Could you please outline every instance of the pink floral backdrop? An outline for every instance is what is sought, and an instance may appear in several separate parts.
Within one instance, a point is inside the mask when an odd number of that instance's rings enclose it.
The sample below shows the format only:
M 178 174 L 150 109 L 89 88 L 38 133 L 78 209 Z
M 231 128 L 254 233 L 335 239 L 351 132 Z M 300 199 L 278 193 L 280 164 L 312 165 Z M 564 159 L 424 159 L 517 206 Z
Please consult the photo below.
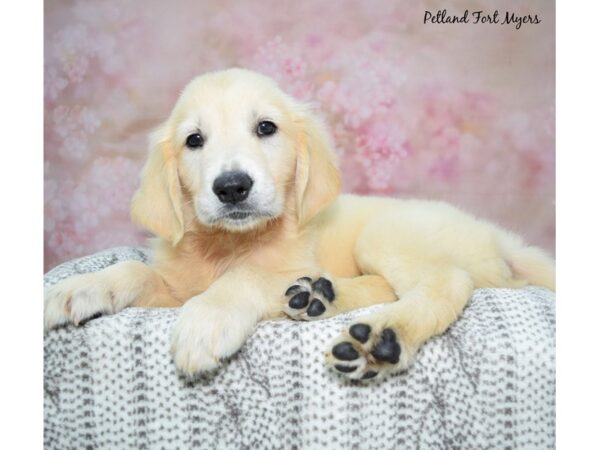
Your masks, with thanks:
M 144 0 L 56 0 L 45 2 L 45 269 L 66 260 L 112 246 L 143 244 L 147 234 L 129 222 L 129 205 L 146 153 L 146 134 L 168 114 L 184 84 L 204 71 L 237 66 L 251 68 L 272 76 L 292 95 L 315 102 L 329 121 L 339 152 L 346 192 L 444 199 L 511 229 L 553 253 L 555 236 L 554 7 L 553 1 L 465 1 L 365 0 L 242 0 L 164 1 Z M 521 26 L 492 24 L 423 24 L 424 10 L 436 11 L 441 5 L 451 13 L 476 10 L 538 14 L 542 23 Z

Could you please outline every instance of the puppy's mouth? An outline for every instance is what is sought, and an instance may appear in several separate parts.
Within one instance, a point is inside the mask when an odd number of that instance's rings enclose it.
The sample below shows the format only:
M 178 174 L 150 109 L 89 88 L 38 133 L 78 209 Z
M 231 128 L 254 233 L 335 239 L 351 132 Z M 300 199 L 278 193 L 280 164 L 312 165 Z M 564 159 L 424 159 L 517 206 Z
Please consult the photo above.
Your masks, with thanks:
M 252 208 L 237 207 L 235 208 L 223 208 L 215 218 L 211 221 L 214 225 L 219 224 L 227 229 L 234 231 L 242 231 L 248 229 L 253 228 L 264 221 L 273 218 L 273 214 L 266 211 L 257 210 Z
M 281 213 L 276 207 L 278 205 L 260 205 L 244 202 L 233 205 L 221 205 L 214 210 L 203 210 L 202 205 L 197 203 L 196 209 L 197 219 L 203 224 L 212 227 L 222 228 L 229 231 L 238 232 L 243 232 L 264 227 L 274 219 L 278 218 Z
M 223 217 L 232 220 L 243 220 L 248 218 L 254 215 L 252 212 L 248 211 L 233 211 L 225 214 Z

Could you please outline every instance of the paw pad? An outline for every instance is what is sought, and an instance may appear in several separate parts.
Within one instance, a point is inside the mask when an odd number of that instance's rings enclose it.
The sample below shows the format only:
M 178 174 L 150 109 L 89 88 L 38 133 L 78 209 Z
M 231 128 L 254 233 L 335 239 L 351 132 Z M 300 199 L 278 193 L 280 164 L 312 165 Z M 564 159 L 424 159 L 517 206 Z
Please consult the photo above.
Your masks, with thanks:
M 378 333 L 374 333 L 370 325 L 361 323 L 351 325 L 347 334 L 343 334 L 333 346 L 328 357 L 328 363 L 333 365 L 334 369 L 350 378 L 365 380 L 375 378 L 383 371 L 388 370 L 399 363 L 402 350 L 395 331 L 391 328 L 386 328 Z
M 310 293 L 308 292 L 300 292 L 296 294 L 290 299 L 288 305 L 289 303 L 290 308 L 296 309 L 300 309 L 304 308 L 308 305 L 309 301 Z
M 332 350 L 332 354 L 339 360 L 348 361 L 354 360 L 359 358 L 359 354 L 350 342 L 343 342 L 334 346 Z
M 367 342 L 369 335 L 371 331 L 371 327 L 366 324 L 357 323 L 351 326 L 349 330 L 349 334 L 354 338 L 360 342 L 363 343 Z
M 310 305 L 307 310 L 307 315 L 311 317 L 315 317 L 320 315 L 324 313 L 326 310 L 326 308 L 322 302 L 317 299 L 314 299 L 310 304 Z
M 368 371 L 360 378 L 364 380 L 366 379 L 370 379 L 376 377 L 378 374 L 378 372 L 374 371 Z
M 323 276 L 314 281 L 309 277 L 302 277 L 286 290 L 284 296 L 287 303 L 284 308 L 287 315 L 294 319 L 301 320 L 309 320 L 317 318 L 321 318 L 331 315 L 326 313 L 331 309 L 332 303 L 335 299 L 335 293 L 333 285 L 331 281 Z
M 357 368 L 358 367 L 339 365 L 334 365 L 335 369 L 343 373 L 349 373 L 355 371 Z
M 325 278 L 321 277 L 312 284 L 312 289 L 316 292 L 321 293 L 324 298 L 330 301 L 333 301 L 335 296 L 332 283 L 331 281 Z
M 388 328 L 383 330 L 381 334 L 381 339 L 374 347 L 371 351 L 371 355 L 378 360 L 389 362 L 393 364 L 398 363 L 401 350 L 399 345 L 396 341 L 396 336 L 393 330 Z

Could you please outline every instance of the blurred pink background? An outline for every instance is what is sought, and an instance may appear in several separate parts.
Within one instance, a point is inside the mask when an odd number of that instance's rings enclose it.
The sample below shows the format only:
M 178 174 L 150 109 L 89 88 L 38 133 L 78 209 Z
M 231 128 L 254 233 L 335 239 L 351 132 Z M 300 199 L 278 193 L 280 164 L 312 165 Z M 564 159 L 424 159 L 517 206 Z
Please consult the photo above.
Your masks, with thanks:
M 461 1 L 324 0 L 206 0 L 202 1 L 106 0 L 56 0 L 45 2 L 45 268 L 110 246 L 143 244 L 147 234 L 129 222 L 129 206 L 146 153 L 146 135 L 168 115 L 181 89 L 191 78 L 206 71 L 234 66 L 256 69 L 275 78 L 285 90 L 302 99 L 313 100 L 329 121 L 341 160 L 345 192 L 444 199 L 513 230 L 553 253 L 555 240 L 554 1 Z M 541 24 L 525 24 L 517 31 L 513 25 L 485 24 L 423 24 L 424 10 L 436 11 L 440 6 L 455 14 L 476 10 L 538 14 Z

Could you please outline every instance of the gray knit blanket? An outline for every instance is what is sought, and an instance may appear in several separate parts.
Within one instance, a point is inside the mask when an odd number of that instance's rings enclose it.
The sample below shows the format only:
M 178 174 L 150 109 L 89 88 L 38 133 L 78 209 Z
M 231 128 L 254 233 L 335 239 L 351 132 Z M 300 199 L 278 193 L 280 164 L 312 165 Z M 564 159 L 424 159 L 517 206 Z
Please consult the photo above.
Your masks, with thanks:
M 321 321 L 305 322 L 282 320 L 261 322 L 243 348 L 216 373 L 191 382 L 177 373 L 168 351 L 170 331 L 178 310 L 130 308 L 118 314 L 93 320 L 79 328 L 70 326 L 49 332 L 44 339 L 44 440 L 46 449 L 377 449 L 538 449 L 555 448 L 555 295 L 544 288 L 530 287 L 522 289 L 477 289 L 461 317 L 445 334 L 432 339 L 421 349 L 414 365 L 407 371 L 374 383 L 346 380 L 323 366 L 323 352 L 340 330 L 354 318 L 379 308 L 375 306 Z M 147 253 L 142 249 L 118 248 L 60 265 L 44 277 L 48 285 L 77 273 L 92 272 L 125 259 L 147 260 Z

